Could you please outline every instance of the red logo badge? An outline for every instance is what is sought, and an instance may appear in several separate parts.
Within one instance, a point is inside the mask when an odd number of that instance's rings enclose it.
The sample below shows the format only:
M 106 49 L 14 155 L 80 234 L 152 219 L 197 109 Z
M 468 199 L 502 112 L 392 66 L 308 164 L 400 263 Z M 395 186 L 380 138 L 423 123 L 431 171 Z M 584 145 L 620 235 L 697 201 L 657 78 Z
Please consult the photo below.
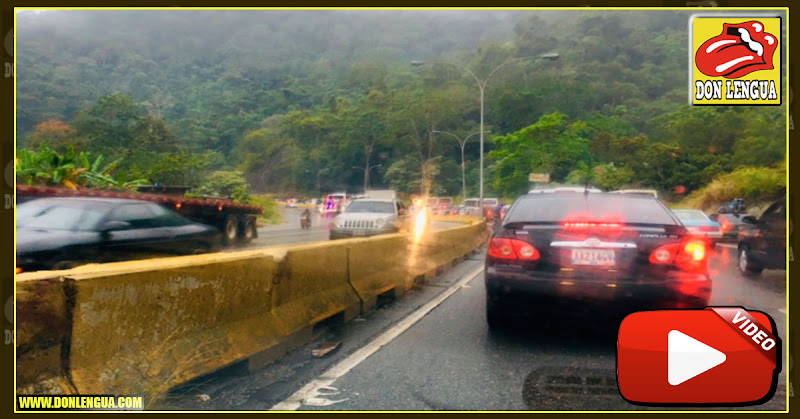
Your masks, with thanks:
M 699 71 L 708 76 L 713 77 L 738 78 L 758 70 L 773 70 L 773 55 L 778 46 L 777 38 L 771 34 L 764 32 L 764 26 L 761 22 L 754 20 L 737 24 L 723 24 L 722 33 L 704 42 L 696 53 L 695 62 Z
M 621 395 L 628 401 L 635 404 L 658 405 L 748 405 L 765 403 L 774 395 L 780 370 L 779 356 L 781 343 L 774 329 L 774 323 L 768 315 L 735 307 L 711 307 L 704 310 L 675 310 L 640 312 L 629 315 L 621 322 L 618 339 L 617 362 L 618 383 Z

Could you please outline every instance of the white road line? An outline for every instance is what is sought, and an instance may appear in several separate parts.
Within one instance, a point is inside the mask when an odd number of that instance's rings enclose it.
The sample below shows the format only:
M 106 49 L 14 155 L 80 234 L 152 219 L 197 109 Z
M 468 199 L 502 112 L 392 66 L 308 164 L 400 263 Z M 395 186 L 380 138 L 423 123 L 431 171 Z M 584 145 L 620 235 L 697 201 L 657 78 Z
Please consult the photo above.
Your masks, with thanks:
M 779 308 L 778 310 L 777 308 L 777 311 L 783 314 L 787 314 L 786 310 L 784 309 Z
M 466 284 L 482 273 L 484 269 L 483 265 L 469 274 L 429 302 L 372 341 L 342 361 L 330 368 L 285 400 L 273 406 L 270 410 L 275 411 L 291 411 L 299 409 L 306 400 L 317 400 L 322 395 L 326 394 L 325 390 L 333 389 L 332 385 L 335 381 L 365 360 L 381 348 L 389 343 L 411 327 L 431 311 L 459 290 Z
M 736 249 L 737 247 L 737 245 L 733 244 L 722 243 L 718 243 L 717 246 L 729 248 Z

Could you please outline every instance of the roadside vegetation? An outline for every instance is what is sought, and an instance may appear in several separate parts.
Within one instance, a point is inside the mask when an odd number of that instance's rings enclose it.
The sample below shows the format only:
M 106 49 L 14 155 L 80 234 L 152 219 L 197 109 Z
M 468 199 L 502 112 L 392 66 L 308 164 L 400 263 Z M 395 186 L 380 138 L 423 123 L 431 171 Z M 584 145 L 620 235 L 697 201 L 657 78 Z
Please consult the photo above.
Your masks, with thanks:
M 746 167 L 737 169 L 730 173 L 719 176 L 707 185 L 694 192 L 679 204 L 684 207 L 708 210 L 715 210 L 719 203 L 726 202 L 736 198 L 744 198 L 750 208 L 756 208 L 761 205 L 768 203 L 784 195 L 786 190 L 786 168 L 784 163 L 773 167 Z
M 506 60 L 557 51 L 558 60 L 525 60 L 506 66 L 492 78 L 486 91 L 486 195 L 512 200 L 529 189 L 528 173 L 549 173 L 554 183 L 588 183 L 604 189 L 655 188 L 665 200 L 709 208 L 729 198 L 762 199 L 782 187 L 786 142 L 785 107 L 692 107 L 687 104 L 687 11 L 597 11 L 590 14 L 564 11 L 481 12 L 469 26 L 457 14 L 410 12 L 314 12 L 301 15 L 293 11 L 206 13 L 159 12 L 144 19 L 161 30 L 141 32 L 138 12 L 121 13 L 114 18 L 88 11 L 51 11 L 19 28 L 19 48 L 29 52 L 19 58 L 17 139 L 20 179 L 25 182 L 81 186 L 114 185 L 128 189 L 140 181 L 191 187 L 194 194 L 231 196 L 243 203 L 268 193 L 280 197 L 317 197 L 333 191 L 361 192 L 367 166 L 372 188 L 392 188 L 403 194 L 428 193 L 434 196 L 462 195 L 461 148 L 457 141 L 479 131 L 480 107 L 474 78 L 449 62 L 466 66 L 483 78 Z M 467 195 L 478 195 L 479 157 L 478 135 L 473 135 L 464 147 Z M 322 36 L 314 28 L 334 27 L 336 36 Z M 410 60 L 424 60 L 428 64 L 412 67 Z M 87 37 L 82 33 L 105 33 L 104 37 Z M 67 159 L 58 160 L 43 145 Z M 39 153 L 50 153 L 50 157 L 37 160 Z

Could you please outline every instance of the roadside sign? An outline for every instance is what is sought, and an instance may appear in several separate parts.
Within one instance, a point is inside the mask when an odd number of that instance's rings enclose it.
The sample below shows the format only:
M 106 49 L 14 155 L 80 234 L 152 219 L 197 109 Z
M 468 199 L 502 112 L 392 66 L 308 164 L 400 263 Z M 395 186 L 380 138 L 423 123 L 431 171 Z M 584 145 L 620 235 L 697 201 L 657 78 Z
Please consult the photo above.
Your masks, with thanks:
M 529 176 L 529 182 L 535 183 L 546 183 L 550 182 L 550 174 L 548 173 L 530 173 Z

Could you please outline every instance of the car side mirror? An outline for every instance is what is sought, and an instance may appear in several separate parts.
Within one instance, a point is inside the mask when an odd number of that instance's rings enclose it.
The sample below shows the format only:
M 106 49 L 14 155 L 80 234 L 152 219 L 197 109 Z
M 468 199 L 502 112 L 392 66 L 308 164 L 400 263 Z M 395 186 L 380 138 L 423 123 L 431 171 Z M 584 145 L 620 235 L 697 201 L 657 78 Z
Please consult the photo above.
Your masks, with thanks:
M 758 220 L 754 217 L 750 215 L 749 215 L 741 218 L 742 222 L 749 224 L 758 224 Z
M 125 230 L 131 227 L 131 223 L 124 221 L 109 221 L 104 224 L 100 230 L 100 232 L 104 233 L 108 233 L 114 231 Z

